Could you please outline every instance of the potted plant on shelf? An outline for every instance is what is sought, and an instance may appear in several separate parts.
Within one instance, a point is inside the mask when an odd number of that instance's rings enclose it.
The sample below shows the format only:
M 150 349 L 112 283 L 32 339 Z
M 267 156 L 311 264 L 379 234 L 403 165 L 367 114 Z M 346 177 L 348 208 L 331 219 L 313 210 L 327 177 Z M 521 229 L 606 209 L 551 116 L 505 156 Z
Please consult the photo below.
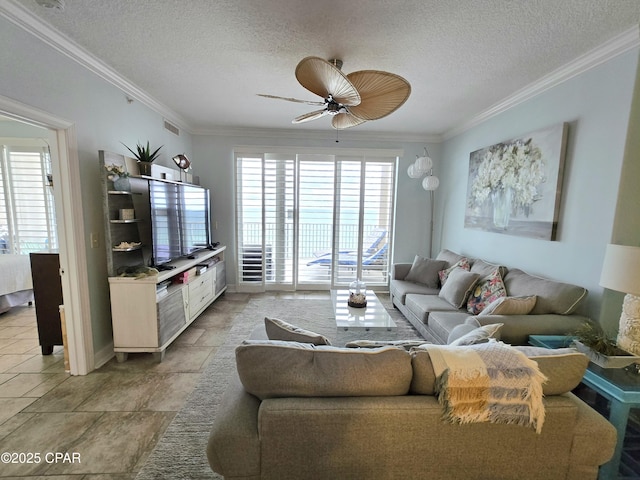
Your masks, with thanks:
M 149 141 L 148 141 L 146 146 L 138 143 L 136 147 L 137 152 L 133 150 L 123 143 L 123 144 L 134 156 L 138 162 L 139 170 L 140 175 L 151 175 L 151 165 L 154 160 L 159 156 L 159 152 L 162 146 L 151 152 L 150 148 Z

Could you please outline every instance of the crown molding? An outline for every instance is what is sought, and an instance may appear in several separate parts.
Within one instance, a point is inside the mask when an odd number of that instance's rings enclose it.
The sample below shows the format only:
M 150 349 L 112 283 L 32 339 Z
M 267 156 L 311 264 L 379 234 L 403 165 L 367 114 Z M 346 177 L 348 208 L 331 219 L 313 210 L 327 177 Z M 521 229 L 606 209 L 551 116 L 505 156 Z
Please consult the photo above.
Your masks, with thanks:
M 0 15 L 56 50 L 118 88 L 131 98 L 142 103 L 184 130 L 189 131 L 190 127 L 187 121 L 174 111 L 148 94 L 108 65 L 87 51 L 68 37 L 37 17 L 27 9 L 13 0 L 7 0 L 0 3 Z
M 442 134 L 443 140 L 447 140 L 488 120 L 566 81 L 606 62 L 619 55 L 639 46 L 640 42 L 640 30 L 638 25 L 614 37 L 603 44 L 550 73 L 537 81 L 518 91 L 469 120 L 447 131 Z

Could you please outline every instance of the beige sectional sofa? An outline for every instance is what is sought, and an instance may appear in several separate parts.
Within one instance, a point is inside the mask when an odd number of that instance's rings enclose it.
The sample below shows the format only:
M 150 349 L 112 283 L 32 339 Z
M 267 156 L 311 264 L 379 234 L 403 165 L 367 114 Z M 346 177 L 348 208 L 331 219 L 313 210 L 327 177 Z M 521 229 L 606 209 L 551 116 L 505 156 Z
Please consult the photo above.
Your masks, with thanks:
M 536 360 L 540 369 L 550 380 L 544 385 L 545 422 L 540 434 L 528 427 L 509 424 L 484 423 L 454 424 L 443 420 L 443 408 L 434 394 L 435 376 L 428 351 L 409 352 L 401 348 L 346 348 L 287 342 L 258 340 L 246 342 L 236 349 L 237 368 L 217 410 L 207 449 L 210 467 L 226 479 L 248 480 L 327 479 L 381 480 L 427 478 L 431 480 L 472 479 L 556 479 L 584 480 L 597 478 L 599 466 L 611 458 L 616 441 L 616 432 L 613 426 L 593 409 L 569 392 L 580 382 L 588 361 L 585 356 L 574 351 L 551 356 L 549 350 L 527 350 L 527 355 Z
M 390 292 L 393 303 L 426 339 L 436 344 L 447 344 L 454 328 L 458 334 L 465 329 L 470 330 L 480 325 L 501 324 L 500 337 L 504 342 L 514 345 L 527 345 L 529 335 L 560 335 L 573 332 L 589 318 L 574 313 L 587 296 L 587 290 L 581 287 L 531 275 L 519 269 L 492 264 L 481 259 L 474 259 L 443 249 L 434 260 L 417 258 L 413 263 L 402 263 L 393 265 Z M 530 312 L 519 314 L 506 308 L 501 309 L 507 314 L 470 313 L 467 304 L 469 295 L 487 278 L 494 273 L 497 268 L 506 291 L 506 300 L 513 305 L 518 302 L 532 300 Z M 448 287 L 448 295 L 443 295 L 445 289 L 437 273 L 460 264 L 468 263 L 469 272 L 460 275 L 466 282 L 457 290 Z M 410 276 L 418 261 L 422 261 L 417 275 Z M 471 287 L 465 290 L 468 283 L 472 283 Z M 508 306 L 506 301 L 501 307 Z

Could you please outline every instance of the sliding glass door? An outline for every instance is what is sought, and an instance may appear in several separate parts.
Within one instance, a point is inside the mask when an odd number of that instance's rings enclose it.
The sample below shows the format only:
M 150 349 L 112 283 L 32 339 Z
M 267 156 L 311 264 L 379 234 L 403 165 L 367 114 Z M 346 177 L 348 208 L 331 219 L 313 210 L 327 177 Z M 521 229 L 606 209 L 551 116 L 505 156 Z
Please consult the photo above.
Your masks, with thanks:
M 236 210 L 238 287 L 240 291 L 273 289 L 322 288 L 344 287 L 357 278 L 364 279 L 370 286 L 388 284 L 390 238 L 393 221 L 393 206 L 396 156 L 359 154 L 337 155 L 321 153 L 236 153 Z

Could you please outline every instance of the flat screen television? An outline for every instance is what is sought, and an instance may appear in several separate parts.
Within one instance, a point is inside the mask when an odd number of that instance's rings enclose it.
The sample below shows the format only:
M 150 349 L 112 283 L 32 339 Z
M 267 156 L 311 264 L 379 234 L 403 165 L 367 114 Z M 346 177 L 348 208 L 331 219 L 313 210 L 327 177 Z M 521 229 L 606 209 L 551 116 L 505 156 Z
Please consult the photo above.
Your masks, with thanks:
M 180 212 L 181 251 L 182 255 L 189 255 L 210 245 L 210 237 L 209 194 L 209 190 L 200 187 L 189 185 L 179 185 L 180 196 L 179 197 L 181 205 Z
M 154 180 L 149 180 L 149 193 L 151 217 L 152 266 L 160 266 L 180 257 L 189 255 L 210 245 L 210 214 L 209 193 L 208 189 L 197 186 Z

